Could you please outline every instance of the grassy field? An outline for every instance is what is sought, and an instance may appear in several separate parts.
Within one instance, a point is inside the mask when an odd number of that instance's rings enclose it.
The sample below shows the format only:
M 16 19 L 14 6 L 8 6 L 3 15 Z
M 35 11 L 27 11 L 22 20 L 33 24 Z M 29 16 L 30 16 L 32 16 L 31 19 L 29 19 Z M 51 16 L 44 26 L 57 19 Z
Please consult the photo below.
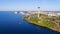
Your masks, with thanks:
M 38 19 L 37 14 L 33 14 L 35 15 L 27 16 L 23 17 L 24 20 L 26 20 L 31 23 L 34 24 L 45 27 L 55 30 L 60 32 L 60 27 L 56 26 L 58 25 L 51 20 L 56 19 L 55 16 L 53 19 L 48 17 L 47 15 L 42 14 L 41 13 L 39 18 Z

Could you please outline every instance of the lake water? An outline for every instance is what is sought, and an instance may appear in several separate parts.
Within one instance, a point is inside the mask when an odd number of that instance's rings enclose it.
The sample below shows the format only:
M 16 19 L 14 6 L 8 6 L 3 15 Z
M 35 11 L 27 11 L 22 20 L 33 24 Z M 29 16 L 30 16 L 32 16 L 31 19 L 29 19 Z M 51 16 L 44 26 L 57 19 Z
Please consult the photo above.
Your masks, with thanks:
M 60 34 L 60 33 L 56 32 L 55 31 L 44 28 L 40 27 L 34 25 L 29 23 L 28 21 L 22 20 L 23 15 L 21 14 L 14 14 L 14 12 L 2 11 L 4 12 L 0 11 L 0 34 Z

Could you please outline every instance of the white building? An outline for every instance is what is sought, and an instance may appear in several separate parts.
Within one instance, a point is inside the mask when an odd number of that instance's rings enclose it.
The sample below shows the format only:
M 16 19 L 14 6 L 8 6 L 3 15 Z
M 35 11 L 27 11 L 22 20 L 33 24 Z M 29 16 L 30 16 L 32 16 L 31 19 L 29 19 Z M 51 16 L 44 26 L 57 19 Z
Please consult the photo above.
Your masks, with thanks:
M 60 15 L 60 13 L 57 13 L 57 15 Z

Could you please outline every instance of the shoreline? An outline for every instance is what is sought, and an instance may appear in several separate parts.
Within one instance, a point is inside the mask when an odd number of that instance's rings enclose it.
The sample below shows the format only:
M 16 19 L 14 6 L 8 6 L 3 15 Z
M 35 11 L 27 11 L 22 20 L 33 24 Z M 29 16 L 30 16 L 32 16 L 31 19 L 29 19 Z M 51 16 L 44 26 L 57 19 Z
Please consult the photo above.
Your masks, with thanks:
M 32 23 L 27 20 L 26 21 L 35 26 L 41 27 L 46 29 L 51 30 L 55 32 L 60 33 L 60 32 L 47 27 L 41 26 L 40 24 L 40 26 L 36 24 Z M 24 20 L 25 20 L 25 19 L 24 18 Z
M 60 33 L 60 32 L 57 31 L 50 28 L 49 28 L 42 26 L 37 25 L 33 23 L 31 23 L 28 21 L 30 24 L 40 27 L 50 30 Z M 26 21 L 27 21 L 27 20 L 26 19 Z
M 23 20 L 25 20 L 34 25 L 36 25 L 36 26 L 45 28 L 51 30 L 58 32 L 60 32 L 60 29 L 56 29 L 59 27 L 56 27 L 56 28 L 52 26 L 53 27 L 49 26 L 51 27 L 42 25 L 39 23 L 38 23 L 35 21 L 30 20 L 28 17 L 23 17 Z M 53 23 L 50 24 L 55 25 Z M 45 23 L 45 25 L 46 25 L 46 24 Z M 49 25 L 49 24 L 48 23 L 48 25 Z

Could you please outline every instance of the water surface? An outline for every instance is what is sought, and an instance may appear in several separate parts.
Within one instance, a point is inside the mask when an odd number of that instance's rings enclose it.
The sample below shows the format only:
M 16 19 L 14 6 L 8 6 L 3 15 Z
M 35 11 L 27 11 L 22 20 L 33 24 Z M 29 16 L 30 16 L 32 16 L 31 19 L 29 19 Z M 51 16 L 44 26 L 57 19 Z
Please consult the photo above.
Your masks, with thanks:
M 24 16 L 21 14 L 14 14 L 14 12 L 9 12 L 11 11 L 7 12 L 9 11 L 2 11 L 4 12 L 0 11 L 0 34 L 60 34 L 60 33 L 56 32 L 55 31 L 44 28 L 36 26 L 32 24 L 31 24 L 27 21 L 20 19 Z

